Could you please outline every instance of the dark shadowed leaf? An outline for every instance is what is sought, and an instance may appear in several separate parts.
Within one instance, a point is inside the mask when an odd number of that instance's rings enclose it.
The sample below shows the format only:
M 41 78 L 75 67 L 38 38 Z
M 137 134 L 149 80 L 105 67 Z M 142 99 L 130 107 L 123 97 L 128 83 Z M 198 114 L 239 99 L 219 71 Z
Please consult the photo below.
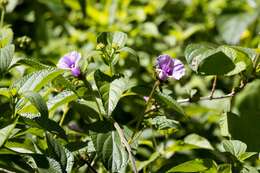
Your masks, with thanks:
M 123 78 L 115 79 L 114 80 L 110 77 L 99 70 L 97 70 L 94 75 L 95 81 L 98 88 L 99 93 L 101 97 L 103 105 L 106 111 L 108 117 L 109 117 L 115 108 L 123 93 L 127 90 L 129 86 L 127 80 Z
M 91 135 L 92 140 L 97 153 L 99 157 L 107 169 L 111 171 L 112 172 L 120 172 L 122 168 L 124 168 L 127 164 L 128 159 L 128 155 L 121 143 L 120 139 L 118 135 L 115 131 L 110 131 L 112 132 L 104 133 L 95 133 Z
M 57 161 L 59 162 L 64 173 L 65 172 L 71 172 L 74 162 L 74 157 L 72 153 L 67 149 L 63 146 L 57 141 L 54 139 L 53 138 L 50 134 L 46 133 L 47 142 L 48 146 L 48 154 Z
M 6 72 L 9 67 L 9 65 L 10 65 L 14 55 L 14 45 L 10 44 L 2 48 L 0 48 L 0 72 L 1 74 Z

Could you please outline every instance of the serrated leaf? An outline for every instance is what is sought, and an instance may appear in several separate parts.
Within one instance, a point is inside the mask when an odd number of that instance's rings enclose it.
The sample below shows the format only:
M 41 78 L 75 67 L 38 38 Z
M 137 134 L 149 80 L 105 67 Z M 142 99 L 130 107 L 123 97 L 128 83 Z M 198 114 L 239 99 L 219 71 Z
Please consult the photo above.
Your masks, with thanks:
M 217 21 L 217 28 L 220 34 L 227 44 L 237 44 L 240 40 L 240 38 L 242 34 L 249 25 L 256 19 L 257 15 L 257 13 L 238 13 L 234 14 L 230 14 L 224 15 L 219 17 Z
M 167 95 L 161 92 L 156 92 L 154 96 L 159 105 L 168 109 L 173 110 L 181 115 L 185 115 L 185 113 L 181 106 L 179 106 L 177 102 L 174 99 Z
M 9 137 L 10 136 L 13 129 L 15 128 L 16 124 L 17 123 L 12 123 L 14 124 L 11 124 L 1 129 L 0 130 L 0 147 L 2 147 L 5 142 Z
M 43 129 L 50 132 L 55 134 L 62 138 L 66 139 L 67 137 L 65 132 L 63 128 L 60 127 L 58 123 L 50 119 L 46 119 L 42 118 L 39 114 L 28 113 L 26 114 L 19 114 L 21 115 L 20 120 L 24 123 L 30 126 L 30 127 L 34 127 L 38 128 Z
M 242 154 L 241 154 L 238 159 L 241 161 L 243 161 L 247 159 L 256 154 L 258 153 L 256 152 L 246 152 Z
M 224 151 L 229 152 L 233 155 L 238 158 L 243 154 L 246 152 L 247 146 L 246 144 L 238 140 L 225 140 L 221 143 L 223 144 Z
M 76 93 L 75 95 L 74 92 L 65 90 L 61 92 L 52 98 L 50 98 L 47 102 L 47 106 L 49 110 L 49 111 L 53 111 L 54 110 L 58 107 L 64 104 L 68 103 L 77 99 Z
M 47 119 L 48 117 L 48 108 L 44 100 L 41 95 L 35 92 L 31 91 L 27 91 L 23 93 L 23 96 L 30 101 L 31 104 L 35 106 L 40 113 L 42 118 Z
M 222 164 L 218 166 L 218 173 L 232 173 L 232 168 L 231 164 Z
M 149 124 L 153 125 L 153 127 L 154 125 L 156 129 L 161 130 L 172 128 L 170 129 L 176 129 L 180 126 L 179 122 L 171 119 L 169 119 L 165 116 L 157 116 L 153 118 L 150 118 L 147 120 Z
M 64 72 L 64 70 L 55 68 L 47 68 L 49 69 L 45 69 L 37 71 L 25 76 L 19 80 L 15 81 L 12 86 L 12 88 L 17 88 L 19 93 L 22 93 L 26 91 L 38 91 L 44 86 L 55 78 L 60 75 Z
M 74 162 L 74 157 L 72 153 L 70 151 L 60 144 L 54 139 L 52 137 L 50 134 L 46 133 L 47 142 L 48 146 L 48 150 L 50 157 L 54 158 L 55 160 L 59 162 L 64 173 L 65 172 L 71 172 Z
M 209 159 L 196 159 L 194 160 L 188 161 L 174 167 L 167 171 L 167 173 L 176 172 L 189 172 L 189 173 L 193 172 L 197 172 L 206 171 L 210 169 L 211 167 L 215 167 L 215 165 L 216 165 L 214 161 Z
M 39 155 L 38 153 L 38 155 L 34 154 L 33 156 L 32 154 L 32 157 L 36 165 L 36 168 L 39 173 L 63 173 L 61 166 L 58 161 L 57 161 L 54 159 L 50 157 L 47 157 L 43 155 Z
M 19 65 L 26 65 L 38 70 L 49 68 L 52 68 L 49 66 L 41 63 L 35 59 L 31 58 L 21 58 L 19 59 L 12 63 L 12 64 L 10 68 L 12 68 Z
M 254 167 L 248 165 L 244 165 L 242 171 L 241 169 L 240 173 L 259 173 L 259 171 Z
M 11 29 L 7 27 L 2 27 L 0 30 L 0 46 L 1 48 L 6 46 L 7 45 L 11 44 L 11 43 L 13 39 L 13 33 L 12 29 Z
M 97 43 L 101 43 L 105 45 L 110 44 L 112 46 L 113 44 L 119 47 L 120 48 L 124 46 L 127 40 L 127 36 L 126 34 L 122 32 L 117 31 L 115 32 L 104 32 L 100 34 L 99 35 L 97 39 Z
M 185 52 L 185 56 L 188 63 L 192 70 L 200 74 L 205 75 L 225 75 L 229 76 L 237 74 L 245 70 L 247 70 L 251 71 L 253 66 L 252 60 L 251 59 L 248 54 L 238 49 L 232 48 L 233 47 L 223 45 L 218 47 L 218 46 L 211 44 L 202 43 L 200 44 L 191 44 L 186 47 Z M 221 70 L 218 68 L 221 67 Z
M 5 73 L 9 67 L 9 65 L 10 65 L 14 55 L 14 49 L 15 51 L 14 45 L 10 44 L 2 48 L 0 48 L 0 74 Z
M 95 133 L 91 135 L 92 140 L 97 153 L 99 158 L 100 158 L 105 167 L 112 172 L 118 172 L 127 165 L 128 158 L 128 154 L 125 150 L 121 144 L 121 143 L 120 139 L 118 135 L 115 131 L 110 131 L 112 132 L 104 133 Z
M 115 108 L 122 95 L 128 88 L 127 82 L 125 78 L 114 79 L 107 75 L 103 73 L 99 70 L 97 70 L 94 74 L 95 81 L 98 88 L 99 93 L 101 97 L 103 105 L 106 111 L 108 117 L 109 116 L 110 116 Z

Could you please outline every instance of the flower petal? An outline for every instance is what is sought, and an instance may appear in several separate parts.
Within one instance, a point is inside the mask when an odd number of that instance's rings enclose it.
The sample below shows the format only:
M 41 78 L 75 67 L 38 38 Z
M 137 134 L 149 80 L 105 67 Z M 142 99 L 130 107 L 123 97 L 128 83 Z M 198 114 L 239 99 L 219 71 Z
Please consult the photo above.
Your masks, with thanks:
M 180 60 L 176 59 L 174 59 L 174 66 L 171 77 L 172 77 L 177 80 L 178 80 L 184 76 L 185 74 L 185 69 L 183 64 Z
M 66 69 L 70 68 L 70 67 L 72 63 L 70 59 L 68 58 L 70 57 L 64 56 L 59 60 L 59 61 L 57 65 L 59 68 Z
M 73 76 L 78 77 L 80 74 L 80 68 L 78 67 L 73 67 L 75 68 L 71 68 L 71 72 Z

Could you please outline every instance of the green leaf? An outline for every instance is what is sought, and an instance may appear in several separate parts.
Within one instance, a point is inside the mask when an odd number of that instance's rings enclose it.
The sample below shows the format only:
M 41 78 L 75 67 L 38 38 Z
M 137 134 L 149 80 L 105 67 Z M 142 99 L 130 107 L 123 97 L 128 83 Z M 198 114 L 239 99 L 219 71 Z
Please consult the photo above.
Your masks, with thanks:
M 30 101 L 32 105 L 34 105 L 40 113 L 42 118 L 47 119 L 48 117 L 48 108 L 44 100 L 41 95 L 35 92 L 31 91 L 27 91 L 23 93 L 23 96 Z
M 11 44 L 11 43 L 13 39 L 13 33 L 12 29 L 11 29 L 7 27 L 2 27 L 0 30 L 0 47 L 2 48 L 10 44 Z
M 63 173 L 60 163 L 54 159 L 50 157 L 46 157 L 45 155 L 36 154 L 32 154 L 31 156 L 33 159 L 34 163 L 29 162 L 30 165 L 40 173 Z
M 252 70 L 252 66 L 253 66 L 252 60 L 247 53 L 244 52 L 238 49 L 230 47 L 231 46 L 218 46 L 211 44 L 206 44 L 202 43 L 204 44 L 191 44 L 186 47 L 185 52 L 185 56 L 188 63 L 192 70 L 202 75 L 226 75 L 228 76 L 237 74 L 245 70 Z M 221 67 L 221 70 L 218 68 Z
M 10 44 L 11 45 L 8 45 L 2 48 L 0 48 L 0 72 L 1 74 L 6 72 L 8 69 L 10 65 L 14 55 L 14 51 L 15 49 L 14 45 Z
M 53 79 L 52 83 L 55 88 L 64 89 L 70 90 L 74 92 L 74 93 L 78 92 L 76 90 L 76 86 L 72 84 L 73 83 L 61 75 L 59 75 L 54 79 Z
M 194 160 L 188 161 L 174 167 L 167 171 L 167 173 L 174 172 L 190 172 L 188 173 L 195 172 L 206 171 L 210 169 L 211 167 L 215 167 L 216 164 L 215 163 L 213 160 L 205 159 L 196 159 Z
M 4 96 L 8 98 L 12 97 L 11 96 L 11 91 L 7 88 L 0 88 L 0 95 Z
M 153 118 L 150 118 L 147 120 L 149 124 L 153 125 L 153 127 L 154 125 L 156 129 L 161 130 L 172 128 L 170 129 L 176 129 L 180 126 L 179 122 L 171 119 L 169 119 L 165 116 L 157 116 Z
M 101 97 L 103 105 L 106 111 L 108 117 L 109 116 L 110 116 L 115 108 L 123 93 L 127 90 L 129 86 L 126 79 L 122 78 L 116 79 L 114 79 L 107 75 L 103 73 L 99 70 L 97 70 L 94 74 L 95 81 L 98 88 L 99 93 Z
M 128 159 L 128 155 L 127 153 L 121 144 L 120 138 L 116 132 L 114 131 L 110 131 L 112 132 L 104 133 L 95 133 L 91 135 L 92 140 L 98 156 L 101 160 L 105 167 L 112 172 L 120 172 L 122 168 L 124 168 L 127 164 Z
M 11 124 L 1 129 L 0 130 L 0 147 L 2 147 L 5 142 L 9 137 L 10 136 L 13 129 L 15 128 L 16 124 L 17 123 L 12 123 L 14 124 Z
M 121 52 L 125 52 L 129 53 L 135 57 L 136 57 L 136 60 L 139 64 L 140 62 L 139 57 L 136 51 L 133 49 L 129 47 L 124 47 L 119 50 Z
M 214 149 L 210 143 L 207 139 L 196 134 L 191 134 L 189 135 L 184 138 L 184 142 L 187 144 L 194 145 L 200 148 L 211 149 L 209 150 L 214 150 Z
M 23 156 L 16 154 L 17 155 L 7 154 L 5 155 L 1 155 L 0 160 L 0 169 L 1 173 L 2 171 L 6 173 L 6 172 L 10 173 L 29 173 L 34 172 L 34 171 L 23 158 Z M 8 171 L 3 171 L 3 170 L 7 170 Z
M 47 68 L 49 69 L 45 69 L 34 72 L 28 75 L 23 77 L 19 80 L 15 81 L 11 87 L 13 88 L 17 88 L 19 93 L 22 93 L 26 91 L 38 91 L 44 86 L 55 78 L 65 72 L 63 71 L 65 70 L 54 68 Z
M 232 111 L 236 111 L 236 114 L 232 113 L 227 114 L 228 121 L 228 125 L 229 131 L 231 135 L 234 139 L 240 140 L 246 143 L 249 151 L 255 152 L 259 152 L 260 150 L 259 145 L 260 147 L 260 139 L 255 137 L 260 135 L 260 128 L 259 123 L 260 119 L 259 115 L 260 107 L 260 79 L 256 79 L 245 87 L 242 92 L 237 94 L 234 103 L 234 108 L 237 108 Z
M 20 118 L 21 122 L 22 122 L 32 127 L 37 127 L 35 128 L 43 129 L 50 132 L 55 134 L 62 138 L 66 139 L 67 137 L 65 132 L 63 128 L 60 127 L 58 123 L 50 119 L 46 119 L 36 114 L 32 114 L 28 113 L 29 114 L 20 114 L 21 116 Z
M 53 111 L 54 110 L 58 107 L 64 104 L 68 103 L 77 99 L 76 93 L 75 95 L 74 92 L 65 90 L 61 92 L 52 98 L 50 98 L 47 102 L 47 106 L 49 110 L 49 111 Z
M 73 165 L 74 161 L 74 157 L 72 153 L 70 151 L 60 144 L 54 139 L 52 137 L 50 134 L 46 133 L 47 142 L 48 146 L 48 150 L 50 157 L 54 158 L 54 159 L 60 163 L 61 167 L 64 172 L 71 172 Z
M 237 157 L 238 158 L 243 154 L 246 152 L 247 146 L 246 144 L 240 141 L 236 140 L 225 140 L 221 143 L 223 144 L 224 151 L 229 152 L 233 155 Z
M 38 173 L 51 173 L 49 172 L 54 173 L 63 173 L 60 165 L 57 161 L 51 158 L 47 157 L 48 165 L 48 167 L 39 167 L 36 169 L 40 172 Z
M 9 68 L 12 68 L 19 65 L 26 65 L 31 67 L 35 69 L 41 70 L 42 69 L 50 68 L 50 66 L 46 65 L 41 63 L 35 59 L 31 58 L 22 58 L 18 59 L 15 63 L 12 63 L 12 66 Z
M 222 164 L 218 166 L 218 173 L 232 173 L 232 168 L 231 164 Z
M 111 45 L 115 45 L 119 48 L 123 48 L 126 43 L 127 39 L 127 35 L 126 34 L 122 32 L 117 31 L 115 32 L 104 32 L 100 34 L 99 35 L 97 39 L 97 43 L 101 43 L 105 45 L 111 44 L 109 45 L 113 46 Z
M 256 20 L 257 14 L 258 13 L 243 13 L 237 14 L 230 14 L 224 15 L 219 17 L 217 21 L 217 28 L 220 34 L 227 44 L 237 44 L 240 40 L 240 38 L 242 34 L 251 23 Z
M 256 152 L 246 152 L 242 154 L 241 154 L 238 159 L 241 161 L 243 161 L 247 159 L 256 154 L 258 153 Z
M 248 165 L 244 165 L 242 171 L 241 169 L 240 173 L 259 173 L 259 171 L 254 167 Z
M 138 167 L 138 171 L 140 171 L 144 168 L 151 164 L 153 163 L 151 162 L 153 162 L 160 157 L 160 153 L 158 152 L 153 153 L 151 156 L 150 156 L 148 160 L 144 161 L 141 162 Z
M 161 105 L 161 106 L 166 108 L 170 110 L 172 110 L 181 115 L 185 115 L 185 113 L 181 106 L 179 106 L 177 102 L 174 99 L 167 95 L 161 92 L 156 92 L 154 96 L 159 105 Z

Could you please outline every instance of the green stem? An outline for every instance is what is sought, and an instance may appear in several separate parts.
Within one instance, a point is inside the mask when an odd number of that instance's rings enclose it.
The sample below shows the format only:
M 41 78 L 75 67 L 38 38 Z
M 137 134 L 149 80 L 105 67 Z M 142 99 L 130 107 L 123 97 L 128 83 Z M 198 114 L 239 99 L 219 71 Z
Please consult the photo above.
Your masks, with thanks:
M 5 13 L 5 9 L 3 7 L 1 13 L 0 27 L 2 28 L 3 27 L 4 17 Z
M 111 61 L 109 65 L 110 71 L 110 76 L 113 76 L 113 67 L 111 63 Z
M 154 85 L 152 89 L 150 94 L 149 95 L 146 105 L 145 113 L 146 112 L 150 109 L 151 106 L 150 103 L 155 92 L 157 88 L 160 84 L 160 82 L 161 81 L 157 80 Z
M 149 97 L 146 103 L 146 105 L 144 113 L 138 120 L 135 130 L 129 142 L 130 144 L 135 137 L 141 124 L 141 122 L 142 122 L 147 111 L 149 111 L 149 110 L 152 105 L 150 105 L 150 103 L 155 92 L 157 88 L 160 84 L 160 82 L 158 79 L 154 84 L 152 89 L 149 95 Z
M 130 161 L 132 165 L 133 171 L 134 173 L 138 173 L 135 160 L 132 154 L 131 148 L 125 136 L 123 129 L 122 130 L 120 126 L 115 120 L 114 123 L 113 123 L 116 130 L 117 131 L 120 138 L 121 142 L 125 147 L 128 153 Z
M 59 123 L 59 124 L 61 127 L 65 119 L 67 113 L 69 109 L 68 105 L 66 105 L 66 107 L 64 109 L 63 114 Z

